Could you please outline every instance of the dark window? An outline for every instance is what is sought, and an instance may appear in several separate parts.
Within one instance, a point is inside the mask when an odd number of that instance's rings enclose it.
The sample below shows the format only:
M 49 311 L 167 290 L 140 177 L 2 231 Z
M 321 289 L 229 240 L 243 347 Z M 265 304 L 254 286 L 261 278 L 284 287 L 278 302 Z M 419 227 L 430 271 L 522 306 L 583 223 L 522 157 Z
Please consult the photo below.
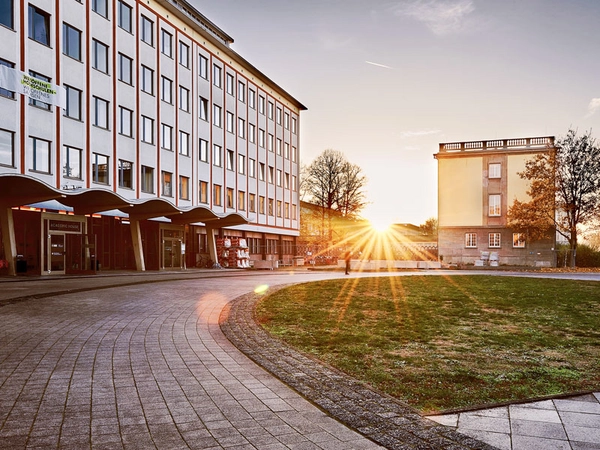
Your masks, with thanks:
M 63 25 L 63 53 L 68 56 L 77 60 L 81 60 L 81 31 L 80 31 L 65 23 Z
M 15 94 L 14 92 L 4 88 L 0 88 L 0 96 L 1 96 L 13 99 L 15 98 Z M 14 63 L 12 63 L 3 59 L 0 59 L 0 66 L 5 66 L 10 68 L 14 68 Z
M 101 72 L 108 73 L 108 47 L 104 44 L 94 39 L 93 42 L 93 67 Z
M 45 12 L 32 5 L 29 5 L 29 38 L 45 45 L 50 45 L 50 29 L 49 31 L 50 16 Z
M 65 116 L 78 120 L 81 120 L 81 103 L 82 91 L 77 89 L 70 86 L 65 85 L 66 95 L 67 99 L 65 113 L 64 111 Z
M 118 25 L 123 29 L 128 32 L 132 33 L 132 8 L 128 5 L 122 1 L 119 1 L 118 6 Z
M 107 4 L 106 0 L 92 0 L 92 10 L 104 17 L 107 17 Z
M 141 16 L 141 40 L 152 46 L 153 46 L 153 22 L 144 16 Z
M 119 80 L 131 85 L 132 83 L 132 59 L 120 53 L 119 54 L 119 72 L 118 74 Z
M 64 145 L 64 155 L 63 176 L 69 178 L 81 179 L 82 157 L 81 159 L 82 150 L 80 149 Z
M 14 14 L 13 12 L 14 8 L 14 0 L 0 0 L 0 24 L 12 29 L 14 26 L 13 18 Z
M 109 160 L 108 156 L 98 154 L 94 153 L 92 156 L 92 175 L 94 183 L 108 184 L 109 180 L 109 167 L 108 162 Z
M 119 160 L 119 169 L 118 167 L 119 172 L 118 177 L 119 175 L 119 187 L 132 188 L 133 184 L 133 163 L 123 160 Z
M 10 166 L 14 166 L 14 133 L 10 131 L 0 129 L 0 165 Z

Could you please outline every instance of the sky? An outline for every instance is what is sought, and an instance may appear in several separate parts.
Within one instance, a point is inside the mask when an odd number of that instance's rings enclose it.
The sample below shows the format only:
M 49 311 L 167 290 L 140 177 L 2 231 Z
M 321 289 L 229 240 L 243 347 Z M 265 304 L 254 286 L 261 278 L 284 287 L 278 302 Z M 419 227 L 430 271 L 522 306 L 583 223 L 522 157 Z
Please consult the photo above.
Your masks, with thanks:
M 367 178 L 366 195 L 368 203 L 362 215 L 376 223 L 412 223 L 418 225 L 437 215 L 437 162 L 433 157 L 443 142 L 565 135 L 570 127 L 582 132 L 591 129 L 594 136 L 600 137 L 600 0 L 187 0 L 234 39 L 232 48 L 308 108 L 300 117 L 300 163 L 308 164 L 327 148 L 342 151 L 350 162 L 359 165 Z

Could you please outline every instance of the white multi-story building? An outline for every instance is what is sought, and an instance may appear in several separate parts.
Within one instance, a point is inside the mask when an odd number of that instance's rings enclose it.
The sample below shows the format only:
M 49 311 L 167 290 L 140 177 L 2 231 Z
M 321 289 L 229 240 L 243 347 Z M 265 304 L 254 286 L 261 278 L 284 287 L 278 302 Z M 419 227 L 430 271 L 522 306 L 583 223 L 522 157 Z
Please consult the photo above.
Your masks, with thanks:
M 194 266 L 201 260 L 219 260 L 214 237 L 244 238 L 249 247 L 250 259 L 292 259 L 299 230 L 299 137 L 300 113 L 306 107 L 230 48 L 234 40 L 184 0 L 29 0 L 0 0 L 0 219 L 2 239 L 0 258 L 10 273 L 65 273 L 100 267 L 114 269 L 162 269 Z

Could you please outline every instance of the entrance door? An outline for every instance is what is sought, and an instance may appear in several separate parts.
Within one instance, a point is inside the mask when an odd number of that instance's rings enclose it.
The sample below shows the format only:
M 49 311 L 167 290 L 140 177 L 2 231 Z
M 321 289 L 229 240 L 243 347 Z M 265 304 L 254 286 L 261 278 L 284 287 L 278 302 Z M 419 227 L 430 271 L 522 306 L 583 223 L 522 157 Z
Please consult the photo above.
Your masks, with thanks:
M 65 257 L 66 253 L 65 248 L 65 234 L 50 234 L 49 243 L 49 271 L 52 273 L 65 274 Z
M 163 268 L 167 269 L 174 268 L 181 269 L 181 242 L 179 239 L 175 239 L 165 238 L 163 242 Z

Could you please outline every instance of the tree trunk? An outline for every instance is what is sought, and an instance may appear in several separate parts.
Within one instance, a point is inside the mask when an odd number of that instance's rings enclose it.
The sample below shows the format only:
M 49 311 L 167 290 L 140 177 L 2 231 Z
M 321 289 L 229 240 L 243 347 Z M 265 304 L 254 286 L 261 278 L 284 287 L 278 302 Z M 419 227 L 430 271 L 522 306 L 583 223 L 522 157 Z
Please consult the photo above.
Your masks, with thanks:
M 571 269 L 576 267 L 576 262 L 577 242 L 577 237 L 574 237 L 571 242 L 571 254 L 570 265 Z

